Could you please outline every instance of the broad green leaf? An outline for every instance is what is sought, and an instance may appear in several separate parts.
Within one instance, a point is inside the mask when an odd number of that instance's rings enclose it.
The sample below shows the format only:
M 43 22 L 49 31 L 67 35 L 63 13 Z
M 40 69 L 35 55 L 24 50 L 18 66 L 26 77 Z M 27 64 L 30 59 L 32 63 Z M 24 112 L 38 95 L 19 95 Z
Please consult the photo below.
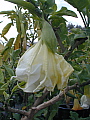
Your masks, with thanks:
M 88 0 L 64 0 L 74 7 L 78 9 L 77 10 L 82 12 L 83 8 L 84 8 L 89 4 Z
M 44 12 L 48 14 L 52 13 L 53 12 L 55 11 L 52 9 L 46 9 Z
M 14 76 L 14 73 L 12 69 L 7 65 L 3 65 L 9 75 L 10 76 Z
M 75 34 L 78 34 L 82 32 L 80 31 L 84 32 L 80 29 L 78 28 L 72 28 L 71 31 L 72 32 Z
M 2 38 L 9 30 L 12 24 L 13 23 L 9 23 L 3 28 L 2 32 L 2 36 L 1 34 Z
M 75 17 L 77 17 L 77 14 L 76 13 L 72 11 L 67 9 L 66 7 L 62 7 L 61 10 L 58 11 L 54 14 L 57 15 L 61 16 L 65 15 Z
M 86 32 L 85 32 L 82 30 L 78 28 L 74 28 L 70 30 L 75 34 L 74 36 L 74 40 L 80 38 L 86 38 L 87 36 Z
M 55 15 L 51 16 L 50 18 L 52 21 L 52 26 L 55 27 L 59 27 L 61 23 L 64 23 L 65 24 L 66 19 L 65 19 L 62 17 L 57 15 L 53 16 Z
M 48 6 L 48 7 L 52 7 L 55 3 L 55 0 L 47 0 Z
M 50 50 L 54 53 L 56 52 L 57 44 L 57 40 L 54 32 L 52 27 L 47 21 L 43 20 L 42 24 L 43 26 L 41 34 L 41 38 L 45 43 Z
M 86 38 L 87 37 L 86 34 L 82 33 L 80 34 L 75 34 L 74 39 L 74 40 L 80 38 Z
M 34 5 L 32 3 L 21 0 L 4 0 L 18 5 L 19 5 L 25 8 L 26 9 L 28 9 L 30 13 L 35 14 L 36 14 L 36 9 Z

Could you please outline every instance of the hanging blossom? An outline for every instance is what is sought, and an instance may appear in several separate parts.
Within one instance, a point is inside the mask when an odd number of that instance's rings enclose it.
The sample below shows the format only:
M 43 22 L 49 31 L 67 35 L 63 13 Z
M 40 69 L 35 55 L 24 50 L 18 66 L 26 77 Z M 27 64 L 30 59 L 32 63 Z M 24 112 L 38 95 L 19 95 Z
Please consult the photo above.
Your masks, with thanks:
M 56 44 L 54 40 L 51 40 L 55 38 L 56 39 L 53 31 L 50 25 L 45 21 L 43 26 L 44 26 L 42 30 L 41 38 L 36 45 L 35 45 L 26 51 L 22 57 L 20 59 L 17 66 L 16 71 L 16 77 L 18 81 L 25 81 L 26 83 L 24 88 L 22 88 L 19 86 L 24 92 L 30 92 L 32 93 L 37 92 L 44 88 L 45 88 L 49 91 L 53 91 L 56 86 L 60 90 L 64 88 L 67 84 L 68 83 L 68 79 L 70 75 L 73 71 L 74 70 L 70 64 L 65 60 L 63 56 L 56 53 L 55 51 L 55 47 L 51 47 L 54 46 Z M 49 37 L 46 39 L 44 38 Z M 52 34 L 49 33 L 52 32 Z M 44 35 L 48 34 L 47 35 L 47 36 Z M 46 32 L 45 30 L 46 28 Z

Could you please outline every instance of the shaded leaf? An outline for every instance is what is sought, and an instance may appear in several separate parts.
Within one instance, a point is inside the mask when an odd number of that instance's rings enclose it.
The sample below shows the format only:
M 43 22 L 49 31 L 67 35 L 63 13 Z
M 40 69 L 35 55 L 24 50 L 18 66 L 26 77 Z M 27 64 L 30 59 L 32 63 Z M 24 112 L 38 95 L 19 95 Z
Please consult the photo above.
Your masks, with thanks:
M 0 95 L 3 95 L 3 92 L 6 90 L 4 89 L 0 89 Z
M 14 73 L 12 69 L 7 65 L 3 65 L 9 75 L 10 76 L 14 76 Z
M 14 50 L 12 54 L 12 59 L 15 61 L 17 58 L 20 52 L 20 49 L 16 49 L 18 50 Z
M 18 85 L 20 86 L 24 86 L 26 82 L 22 81 L 21 83 L 17 83 L 19 84 L 15 86 L 14 87 L 12 90 L 12 94 L 14 92 L 19 88 Z
M 84 7 L 85 8 L 89 3 L 88 0 L 64 0 L 74 7 L 78 9 L 76 10 L 82 11 Z
M 52 7 L 55 3 L 55 0 L 47 0 L 48 6 L 48 7 Z
M 73 98 L 76 98 L 74 95 L 69 92 L 67 92 L 66 95 Z
M 4 82 L 4 75 L 1 69 L 0 70 L 0 82 Z
M 66 7 L 62 7 L 61 10 L 58 11 L 54 14 L 61 16 L 65 15 L 75 17 L 77 17 L 77 14 L 76 13 L 72 11 L 67 9 Z
M 3 94 L 6 101 L 9 97 L 9 94 L 7 94 L 4 90 Z

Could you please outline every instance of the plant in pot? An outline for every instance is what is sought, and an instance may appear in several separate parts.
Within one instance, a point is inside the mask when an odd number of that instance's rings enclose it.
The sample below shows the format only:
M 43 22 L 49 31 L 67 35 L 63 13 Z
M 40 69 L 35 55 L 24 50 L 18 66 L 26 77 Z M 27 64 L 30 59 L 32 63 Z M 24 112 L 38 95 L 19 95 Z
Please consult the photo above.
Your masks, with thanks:
M 84 95 L 80 95 L 82 96 L 75 94 L 75 96 L 71 94 L 71 95 L 73 98 L 73 103 L 72 100 L 70 101 L 71 98 L 72 97 L 67 97 L 66 102 L 67 103 L 60 105 L 58 112 L 58 120 L 68 119 L 72 118 L 73 114 L 78 118 L 83 118 L 84 119 L 85 117 L 85 120 L 88 119 L 90 119 L 89 117 L 90 111 L 90 106 L 89 108 L 90 104 L 90 98 L 89 93 L 90 85 L 86 85 L 84 88 Z M 68 95 L 70 96 L 70 94 Z

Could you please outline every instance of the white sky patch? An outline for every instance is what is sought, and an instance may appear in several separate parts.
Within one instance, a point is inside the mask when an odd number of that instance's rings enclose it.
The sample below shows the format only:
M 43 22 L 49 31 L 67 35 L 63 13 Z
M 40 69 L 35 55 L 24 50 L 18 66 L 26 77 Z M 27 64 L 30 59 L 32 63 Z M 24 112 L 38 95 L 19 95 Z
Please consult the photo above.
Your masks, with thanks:
M 67 7 L 68 10 L 72 10 L 73 11 L 77 14 L 78 18 L 67 16 L 62 16 L 69 22 L 67 23 L 71 23 L 75 25 L 81 25 L 83 28 L 84 26 L 81 16 L 80 17 L 79 13 L 76 8 L 75 8 L 66 2 L 67 1 L 61 0 L 55 0 L 55 1 L 57 5 L 59 11 L 61 8 L 62 7 Z

